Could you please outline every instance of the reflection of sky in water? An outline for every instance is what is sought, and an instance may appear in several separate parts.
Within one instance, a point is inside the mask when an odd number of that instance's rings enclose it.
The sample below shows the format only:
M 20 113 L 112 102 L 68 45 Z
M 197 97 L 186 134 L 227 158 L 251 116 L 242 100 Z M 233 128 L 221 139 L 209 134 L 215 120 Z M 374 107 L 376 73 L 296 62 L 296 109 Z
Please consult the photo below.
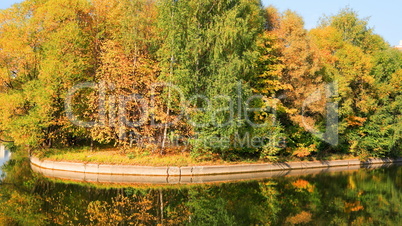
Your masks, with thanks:
M 1 166 L 2 166 L 9 160 L 11 156 L 11 153 L 8 149 L 7 151 L 3 145 L 0 145 L 0 176 L 2 175 Z

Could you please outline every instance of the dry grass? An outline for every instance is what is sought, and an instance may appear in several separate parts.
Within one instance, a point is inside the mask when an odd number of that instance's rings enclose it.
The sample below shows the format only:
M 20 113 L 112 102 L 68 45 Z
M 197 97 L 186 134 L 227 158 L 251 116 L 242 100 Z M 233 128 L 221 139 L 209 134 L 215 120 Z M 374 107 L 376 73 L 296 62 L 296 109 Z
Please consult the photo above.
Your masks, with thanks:
M 35 155 L 42 159 L 60 161 L 74 162 L 95 163 L 102 164 L 125 165 L 157 166 L 183 166 L 206 165 L 228 164 L 229 163 L 219 159 L 208 161 L 198 161 L 191 157 L 189 153 L 169 153 L 165 155 L 154 154 L 144 151 L 135 150 L 135 149 L 123 151 L 115 148 L 111 148 L 92 151 L 87 148 L 83 148 L 79 149 L 52 149 L 42 152 L 36 152 Z
M 40 158 L 43 159 L 58 161 L 94 163 L 102 164 L 123 165 L 159 166 L 184 166 L 207 165 L 218 165 L 239 164 L 262 163 L 267 163 L 263 160 L 240 160 L 235 162 L 231 161 L 225 161 L 217 157 L 212 160 L 199 160 L 192 158 L 188 152 L 171 152 L 164 155 L 160 155 L 155 153 L 151 153 L 147 151 L 133 148 L 133 149 L 122 150 L 118 148 L 105 148 L 91 151 L 89 147 L 82 147 L 80 148 L 49 149 L 41 151 L 36 151 L 34 154 Z M 342 159 L 354 159 L 357 158 L 349 155 L 335 155 L 331 155 L 319 158 L 311 156 L 307 158 L 297 158 L 293 156 L 280 158 L 276 161 L 280 162 L 305 161 L 323 161 Z

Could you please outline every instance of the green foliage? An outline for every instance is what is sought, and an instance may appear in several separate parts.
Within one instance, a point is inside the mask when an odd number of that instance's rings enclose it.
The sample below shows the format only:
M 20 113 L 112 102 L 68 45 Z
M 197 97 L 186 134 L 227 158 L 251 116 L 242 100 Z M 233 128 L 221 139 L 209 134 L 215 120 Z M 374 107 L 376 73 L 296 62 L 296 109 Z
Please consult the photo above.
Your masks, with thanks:
M 93 145 L 93 141 L 104 144 L 136 147 L 144 153 L 159 150 L 159 154 L 190 150 L 194 157 L 236 159 L 243 157 L 275 159 L 280 155 L 300 155 L 317 152 L 338 152 L 377 156 L 399 155 L 401 151 L 401 100 L 402 52 L 392 49 L 353 9 L 345 8 L 337 14 L 324 18 L 318 27 L 309 31 L 304 28 L 303 18 L 293 11 L 280 12 L 273 7 L 263 9 L 260 0 L 153 1 L 143 0 L 104 1 L 100 0 L 28 0 L 0 12 L 0 140 L 13 141 L 15 145 L 33 148 L 48 148 L 54 146 Z M 72 98 L 73 111 L 80 120 L 95 122 L 93 128 L 84 128 L 72 123 L 66 114 L 65 102 L 69 89 L 83 82 L 92 82 L 93 87 L 80 90 Z M 339 127 L 339 145 L 333 146 L 315 135 L 335 126 Z M 336 116 L 329 116 L 326 106 L 329 102 L 338 104 L 339 125 L 327 125 Z M 328 83 L 337 84 L 332 97 L 325 90 Z M 166 146 L 176 140 L 178 144 L 171 149 Z M 138 126 L 129 126 L 130 122 L 143 122 Z
M 324 18 L 321 22 L 322 27 L 330 26 L 335 28 L 341 32 L 343 41 L 345 41 L 355 46 L 362 48 L 366 53 L 371 53 L 382 50 L 388 48 L 388 46 L 382 38 L 378 35 L 374 34 L 373 29 L 368 27 L 368 19 L 360 19 L 357 12 L 352 9 L 347 7 L 343 9 L 336 15 Z
M 258 60 L 256 40 L 263 30 L 263 19 L 259 1 L 221 1 L 217 3 L 213 1 L 161 1 L 160 6 L 161 13 L 159 20 L 161 35 L 165 40 L 159 52 L 162 65 L 162 71 L 161 78 L 176 85 L 183 93 L 185 98 L 189 101 L 188 106 L 192 109 L 189 113 L 197 137 L 191 141 L 193 145 L 195 156 L 209 150 L 222 154 L 229 149 L 234 149 L 233 144 L 236 134 L 242 136 L 248 132 L 252 133 L 252 128 L 248 126 L 243 115 L 245 111 L 247 98 L 252 95 L 250 83 L 256 75 L 255 66 Z M 211 138 L 217 142 L 210 142 Z
M 401 66 L 401 52 L 390 48 L 381 37 L 373 33 L 372 29 L 368 28 L 368 21 L 359 19 L 357 13 L 348 8 L 343 10 L 337 15 L 330 17 L 323 21 L 320 27 L 311 32 L 323 57 L 321 70 L 326 81 L 335 81 L 338 86 L 338 95 L 334 98 L 339 104 L 339 115 L 340 119 L 339 126 L 340 144 L 337 148 L 347 152 L 354 153 L 358 155 L 383 157 L 392 155 L 396 156 L 401 153 L 398 143 L 401 138 L 399 130 L 400 124 L 400 87 L 392 81 L 396 78 L 401 76 L 397 73 Z
M 400 86 L 401 87 L 402 57 L 402 52 L 395 50 L 387 50 L 376 53 L 374 57 L 375 65 L 372 70 L 371 73 L 376 80 L 374 87 L 375 87 L 375 101 L 374 101 L 371 114 L 364 128 L 365 135 L 362 139 L 361 149 L 364 149 L 373 155 L 380 156 L 399 156 L 401 153 L 401 132 L 402 98 Z

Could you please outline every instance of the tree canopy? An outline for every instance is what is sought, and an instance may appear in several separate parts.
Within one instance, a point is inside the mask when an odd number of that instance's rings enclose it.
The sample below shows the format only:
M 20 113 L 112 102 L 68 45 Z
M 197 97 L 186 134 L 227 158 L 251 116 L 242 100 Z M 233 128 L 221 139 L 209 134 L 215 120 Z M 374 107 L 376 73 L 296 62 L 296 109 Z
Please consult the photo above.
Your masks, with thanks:
M 89 145 L 110 145 L 158 153 L 190 151 L 194 157 L 210 158 L 216 156 L 229 159 L 244 157 L 272 159 L 281 156 L 306 157 L 313 153 L 338 153 L 380 157 L 400 155 L 402 139 L 401 94 L 402 52 L 392 48 L 353 9 L 345 8 L 336 15 L 325 17 L 316 28 L 309 30 L 304 28 L 303 18 L 293 11 L 280 12 L 272 6 L 264 8 L 259 0 L 193 0 L 183 1 L 161 0 L 27 0 L 0 12 L 0 138 L 12 141 L 17 145 L 45 149 L 54 146 Z

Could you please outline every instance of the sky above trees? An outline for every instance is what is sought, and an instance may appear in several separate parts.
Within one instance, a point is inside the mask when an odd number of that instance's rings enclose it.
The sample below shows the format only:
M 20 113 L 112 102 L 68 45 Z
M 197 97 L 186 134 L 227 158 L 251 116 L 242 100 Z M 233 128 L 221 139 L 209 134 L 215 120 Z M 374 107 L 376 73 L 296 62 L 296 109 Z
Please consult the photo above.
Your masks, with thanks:
M 400 40 L 402 40 L 402 14 L 399 12 L 402 7 L 402 1 L 387 0 L 377 1 L 353 0 L 343 0 L 333 1 L 327 0 L 323 1 L 309 0 L 261 0 L 265 6 L 272 5 L 282 11 L 288 9 L 295 11 L 303 17 L 307 29 L 310 29 L 316 26 L 320 18 L 324 15 L 330 15 L 337 14 L 340 9 L 347 7 L 351 8 L 358 12 L 360 17 L 363 18 L 369 17 L 369 26 L 374 28 L 376 33 L 382 36 L 391 46 L 398 45 Z

